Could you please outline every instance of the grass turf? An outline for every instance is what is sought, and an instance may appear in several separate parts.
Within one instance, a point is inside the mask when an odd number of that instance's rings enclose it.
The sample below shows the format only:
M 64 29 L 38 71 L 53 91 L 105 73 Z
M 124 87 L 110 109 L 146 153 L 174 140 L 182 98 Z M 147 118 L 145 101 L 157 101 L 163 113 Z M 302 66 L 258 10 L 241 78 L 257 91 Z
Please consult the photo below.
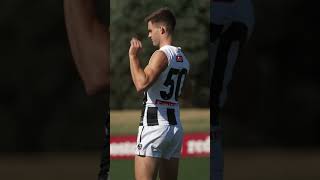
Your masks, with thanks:
M 177 179 L 186 180 L 204 180 L 209 179 L 209 162 L 210 164 L 209 158 L 184 158 L 180 160 L 179 173 L 179 178 Z M 117 179 L 126 180 L 130 180 L 134 179 L 134 161 L 132 160 L 112 160 L 110 164 L 111 166 L 111 179 L 112 179 L 119 180 Z

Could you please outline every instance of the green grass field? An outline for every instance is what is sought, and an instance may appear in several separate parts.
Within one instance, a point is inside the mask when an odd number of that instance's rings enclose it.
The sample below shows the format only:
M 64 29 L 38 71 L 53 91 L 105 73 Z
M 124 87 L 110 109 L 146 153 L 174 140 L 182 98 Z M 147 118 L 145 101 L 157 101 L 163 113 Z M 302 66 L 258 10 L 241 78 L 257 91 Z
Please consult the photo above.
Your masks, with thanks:
M 208 180 L 209 178 L 209 165 L 210 161 L 209 158 L 185 158 L 180 161 L 179 174 L 179 179 L 184 180 Z M 111 164 L 111 173 L 112 171 L 111 179 L 114 180 L 133 180 L 134 178 L 134 161 L 130 160 L 112 160 L 110 166 Z
M 320 149 L 309 150 L 305 149 L 295 150 L 271 149 L 230 149 L 225 151 L 225 176 L 224 180 L 320 180 L 319 164 L 320 160 Z M 66 152 L 62 153 L 36 153 L 32 154 L 18 153 L 0 153 L 0 179 L 3 180 L 93 180 L 97 179 L 97 175 L 99 168 L 100 152 L 76 153 L 78 152 Z M 198 177 L 199 173 L 204 171 L 208 173 L 209 163 L 209 159 L 198 159 L 184 159 L 180 167 L 179 180 L 209 180 L 208 176 Z M 133 180 L 133 161 L 112 161 L 111 166 L 111 180 Z M 126 177 L 121 176 L 126 174 Z
M 136 135 L 140 116 L 140 110 L 127 110 L 123 111 L 110 111 L 111 121 L 110 126 L 111 131 L 111 135 Z M 184 158 L 180 160 L 179 175 L 179 179 L 184 180 L 205 180 L 209 179 L 209 165 L 210 161 L 209 158 Z M 185 133 L 196 132 L 209 132 L 210 127 L 209 126 L 210 121 L 209 118 L 209 109 L 183 109 L 180 114 L 182 123 Z M 111 163 L 112 180 L 130 180 L 134 179 L 134 160 L 112 160 Z

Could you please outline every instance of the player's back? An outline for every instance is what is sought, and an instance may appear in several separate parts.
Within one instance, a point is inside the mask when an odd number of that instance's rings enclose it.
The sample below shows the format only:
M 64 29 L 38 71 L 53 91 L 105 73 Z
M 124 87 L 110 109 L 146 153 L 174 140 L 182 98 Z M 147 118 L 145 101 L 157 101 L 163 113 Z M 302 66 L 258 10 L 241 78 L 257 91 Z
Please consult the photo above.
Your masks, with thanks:
M 182 51 L 181 48 L 167 45 L 160 48 L 160 50 L 166 54 L 168 61 L 168 65 L 166 69 L 161 73 L 157 80 L 147 91 L 148 95 L 147 104 L 158 104 L 156 100 L 164 101 L 177 104 L 178 100 L 184 80 L 189 70 L 189 63 Z
M 147 99 L 146 100 L 146 108 L 150 109 L 154 108 L 157 113 L 156 113 L 159 124 L 166 125 L 170 124 L 170 118 L 174 118 L 176 122 L 173 124 L 179 124 L 179 104 L 178 99 L 181 93 L 181 90 L 185 79 L 189 71 L 189 63 L 187 59 L 183 53 L 180 47 L 165 45 L 158 50 L 164 52 L 168 60 L 168 65 L 164 71 L 160 74 L 158 78 L 146 92 Z M 149 113 L 145 111 L 146 115 Z M 144 121 L 144 124 L 148 123 Z

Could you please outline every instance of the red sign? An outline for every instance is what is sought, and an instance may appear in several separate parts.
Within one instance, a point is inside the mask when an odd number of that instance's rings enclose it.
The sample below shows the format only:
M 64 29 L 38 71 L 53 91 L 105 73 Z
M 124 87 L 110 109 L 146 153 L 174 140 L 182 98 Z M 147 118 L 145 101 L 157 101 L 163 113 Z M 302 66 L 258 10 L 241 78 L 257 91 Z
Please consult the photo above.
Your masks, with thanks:
M 209 133 L 193 133 L 191 134 L 185 134 L 184 137 L 181 153 L 182 157 L 208 157 L 210 153 L 210 138 Z M 136 136 L 111 136 L 110 141 L 110 158 L 113 159 L 124 159 L 133 158 L 135 155 L 136 143 Z
M 186 134 L 184 137 L 182 149 L 182 157 L 204 157 L 209 156 L 210 152 L 210 137 L 209 133 L 196 133 L 192 134 Z

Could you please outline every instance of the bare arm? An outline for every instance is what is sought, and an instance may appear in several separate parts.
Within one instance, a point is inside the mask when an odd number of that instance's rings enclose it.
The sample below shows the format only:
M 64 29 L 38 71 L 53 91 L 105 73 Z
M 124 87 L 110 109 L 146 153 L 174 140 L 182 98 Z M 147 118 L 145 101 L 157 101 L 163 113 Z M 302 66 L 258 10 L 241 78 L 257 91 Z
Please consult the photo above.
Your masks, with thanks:
M 108 76 L 109 70 L 109 33 L 108 28 L 100 23 L 97 18 L 95 12 L 94 4 L 95 0 L 64 0 L 64 9 L 66 26 L 70 45 L 73 57 L 80 76 L 84 83 L 87 94 L 91 95 L 95 94 L 99 92 L 105 92 L 109 84 L 109 80 Z
M 131 45 L 129 51 L 130 67 L 132 79 L 136 88 L 137 92 L 141 92 L 145 90 L 152 85 L 153 82 L 156 81 L 161 72 L 167 67 L 168 61 L 166 55 L 161 51 L 156 51 L 152 56 L 150 59 L 149 64 L 143 70 L 142 68 L 139 61 L 138 54 L 139 49 L 142 48 L 141 42 L 134 38 L 131 41 Z

